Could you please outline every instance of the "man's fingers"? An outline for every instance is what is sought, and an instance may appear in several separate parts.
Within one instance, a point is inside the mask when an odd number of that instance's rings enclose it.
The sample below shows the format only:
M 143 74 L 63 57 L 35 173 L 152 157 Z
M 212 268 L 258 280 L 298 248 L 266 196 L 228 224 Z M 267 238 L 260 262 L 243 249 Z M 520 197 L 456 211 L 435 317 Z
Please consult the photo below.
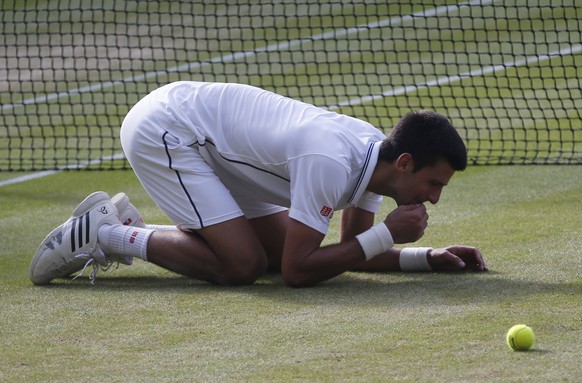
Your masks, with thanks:
M 480 271 L 487 271 L 488 269 L 482 256 L 478 248 L 473 247 L 461 246 L 452 246 L 449 250 L 454 253 L 459 257 L 463 259 L 469 266 L 472 269 Z
M 417 204 L 415 205 L 402 205 L 398 207 L 389 214 L 384 222 L 390 231 L 395 243 L 405 243 L 414 242 L 422 237 L 427 226 L 428 216 L 426 212 L 426 207 L 422 204 Z
M 449 251 L 448 251 L 443 254 L 443 255 L 446 259 L 447 263 L 448 263 L 459 269 L 463 269 L 466 267 L 466 263 L 461 258 Z
M 448 271 L 459 270 L 489 271 L 478 248 L 464 246 L 450 246 L 450 247 L 432 250 L 429 254 L 429 262 L 438 270 Z

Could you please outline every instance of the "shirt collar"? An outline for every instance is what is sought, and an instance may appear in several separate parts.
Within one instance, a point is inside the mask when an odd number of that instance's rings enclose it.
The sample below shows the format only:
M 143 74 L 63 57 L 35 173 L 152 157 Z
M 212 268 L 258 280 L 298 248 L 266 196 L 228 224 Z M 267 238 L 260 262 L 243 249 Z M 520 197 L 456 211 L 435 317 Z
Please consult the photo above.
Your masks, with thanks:
M 357 203 L 362 196 L 364 192 L 365 192 L 378 161 L 378 157 L 380 148 L 382 142 L 378 141 L 369 144 L 367 148 L 366 156 L 364 164 L 360 176 L 357 181 L 355 188 L 348 201 L 348 203 L 353 204 Z

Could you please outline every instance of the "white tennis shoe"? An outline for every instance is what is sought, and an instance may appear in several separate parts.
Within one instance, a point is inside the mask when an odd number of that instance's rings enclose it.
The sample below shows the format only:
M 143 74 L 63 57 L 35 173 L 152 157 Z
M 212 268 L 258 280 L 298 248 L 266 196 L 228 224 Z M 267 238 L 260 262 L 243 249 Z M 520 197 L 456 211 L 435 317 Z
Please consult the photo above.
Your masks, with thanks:
M 98 244 L 97 235 L 100 226 L 104 224 L 116 225 L 121 224 L 117 210 L 106 192 L 94 192 L 80 203 L 66 222 L 56 228 L 44 239 L 34 255 L 29 271 L 29 277 L 34 284 L 41 285 L 47 284 L 54 279 L 68 276 L 95 263 L 107 268 L 112 262 L 106 258 Z M 94 266 L 93 278 L 96 273 L 96 269 Z
M 114 204 L 118 211 L 121 222 L 126 225 L 144 228 L 147 227 L 139 212 L 135 206 L 131 204 L 129 199 L 125 193 L 122 192 L 117 194 L 111 198 L 112 203 Z

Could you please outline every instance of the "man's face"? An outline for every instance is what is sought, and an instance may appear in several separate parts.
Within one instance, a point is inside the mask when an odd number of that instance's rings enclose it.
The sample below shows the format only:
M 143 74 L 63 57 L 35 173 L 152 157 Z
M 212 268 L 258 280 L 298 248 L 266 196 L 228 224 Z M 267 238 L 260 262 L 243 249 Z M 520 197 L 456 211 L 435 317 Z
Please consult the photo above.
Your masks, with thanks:
M 413 165 L 403 170 L 395 192 L 394 199 L 398 205 L 421 204 L 427 201 L 435 205 L 439 200 L 443 187 L 447 185 L 455 171 L 446 160 L 439 160 L 436 164 L 427 166 L 413 173 Z

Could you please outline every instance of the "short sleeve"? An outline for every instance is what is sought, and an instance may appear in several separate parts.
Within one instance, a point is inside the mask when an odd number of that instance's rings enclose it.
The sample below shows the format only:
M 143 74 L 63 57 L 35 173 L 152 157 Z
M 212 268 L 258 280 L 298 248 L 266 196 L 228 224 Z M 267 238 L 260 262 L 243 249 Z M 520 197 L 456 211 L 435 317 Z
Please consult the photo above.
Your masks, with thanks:
M 291 200 L 289 216 L 326 235 L 333 214 L 347 186 L 349 178 L 349 170 L 340 162 L 326 156 L 313 154 L 302 156 L 289 161 L 291 184 Z
M 365 192 L 360 199 L 360 200 L 355 203 L 354 206 L 373 213 L 376 214 L 379 212 L 383 201 L 383 196 L 370 192 Z

